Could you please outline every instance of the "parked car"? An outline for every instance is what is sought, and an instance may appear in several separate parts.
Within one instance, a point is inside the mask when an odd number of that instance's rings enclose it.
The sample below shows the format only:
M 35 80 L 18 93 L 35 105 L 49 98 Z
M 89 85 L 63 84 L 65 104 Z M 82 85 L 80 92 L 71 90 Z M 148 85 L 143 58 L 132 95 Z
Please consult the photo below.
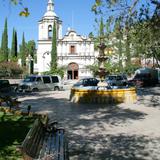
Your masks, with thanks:
M 113 86 L 126 86 L 128 82 L 127 77 L 126 75 L 108 75 L 105 80 L 108 84 L 108 85 Z
M 32 76 L 28 76 L 19 84 L 18 89 L 20 91 L 32 91 L 49 90 L 61 90 L 63 89 L 63 85 L 60 77 L 56 75 L 30 75 Z
M 81 79 L 76 83 L 72 86 L 75 87 L 79 87 L 92 86 L 97 86 L 97 85 L 99 81 L 100 80 L 98 80 L 95 78 L 84 78 L 82 79 Z
M 0 79 L 0 92 L 3 93 L 11 92 L 12 89 L 10 84 L 9 81 L 10 80 Z

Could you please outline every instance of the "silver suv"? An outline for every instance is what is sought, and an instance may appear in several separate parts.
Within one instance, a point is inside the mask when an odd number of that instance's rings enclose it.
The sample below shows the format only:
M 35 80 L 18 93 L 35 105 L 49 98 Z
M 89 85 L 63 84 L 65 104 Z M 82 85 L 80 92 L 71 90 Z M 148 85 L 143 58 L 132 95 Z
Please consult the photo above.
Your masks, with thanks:
M 61 90 L 63 89 L 63 85 L 60 77 L 56 75 L 30 75 L 32 76 L 27 76 L 19 85 L 18 90 L 21 91 L 32 91 L 49 90 Z
M 128 82 L 127 79 L 128 78 L 124 75 L 108 75 L 106 79 L 104 80 L 111 86 L 126 86 Z

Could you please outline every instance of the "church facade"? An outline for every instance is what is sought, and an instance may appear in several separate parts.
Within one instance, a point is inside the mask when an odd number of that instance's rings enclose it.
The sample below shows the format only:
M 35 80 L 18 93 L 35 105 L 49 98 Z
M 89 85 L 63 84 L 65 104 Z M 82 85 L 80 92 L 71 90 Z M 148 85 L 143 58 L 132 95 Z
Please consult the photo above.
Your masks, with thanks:
M 90 38 L 83 36 L 77 34 L 75 30 L 71 29 L 68 29 L 67 33 L 63 36 L 62 35 L 62 22 L 59 17 L 58 17 L 54 11 L 54 5 L 52 1 L 53 0 L 48 0 L 47 9 L 47 10 L 42 18 L 38 23 L 39 27 L 38 41 L 37 46 L 37 58 L 36 71 L 40 74 L 41 74 L 46 71 L 50 70 L 51 55 L 52 41 L 52 31 L 54 23 L 56 25 L 57 35 L 57 61 L 58 67 L 62 67 L 65 69 L 65 73 L 64 78 L 67 79 L 80 79 L 80 78 L 92 76 L 92 72 L 88 69 L 87 68 L 88 65 L 92 65 L 96 60 L 96 53 L 94 49 L 94 43 Z

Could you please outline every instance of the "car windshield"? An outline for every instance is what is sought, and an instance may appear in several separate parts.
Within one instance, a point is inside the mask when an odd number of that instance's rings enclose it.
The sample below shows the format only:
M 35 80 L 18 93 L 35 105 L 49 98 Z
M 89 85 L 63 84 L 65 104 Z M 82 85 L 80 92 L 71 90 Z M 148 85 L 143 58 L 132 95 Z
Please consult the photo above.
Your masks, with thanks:
M 108 79 L 106 80 L 116 80 L 116 76 L 110 76 L 106 78 Z
M 122 76 L 117 76 L 116 80 L 123 80 Z
M 83 84 L 83 80 L 82 79 L 80 80 L 73 85 L 75 86 L 79 86 Z
M 37 77 L 26 77 L 24 80 L 24 82 L 34 82 L 36 78 Z
M 121 76 L 109 76 L 105 79 L 108 80 L 123 80 L 123 77 Z

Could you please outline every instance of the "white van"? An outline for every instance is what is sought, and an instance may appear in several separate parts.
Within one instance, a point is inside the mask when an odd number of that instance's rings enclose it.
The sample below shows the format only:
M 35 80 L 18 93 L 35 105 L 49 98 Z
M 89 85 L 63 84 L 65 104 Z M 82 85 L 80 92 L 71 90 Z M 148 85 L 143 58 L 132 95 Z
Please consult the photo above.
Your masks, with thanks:
M 54 75 L 32 75 L 28 76 L 19 84 L 18 89 L 20 91 L 32 91 L 36 92 L 34 91 L 49 90 L 62 90 L 63 88 L 63 86 L 60 76 Z

